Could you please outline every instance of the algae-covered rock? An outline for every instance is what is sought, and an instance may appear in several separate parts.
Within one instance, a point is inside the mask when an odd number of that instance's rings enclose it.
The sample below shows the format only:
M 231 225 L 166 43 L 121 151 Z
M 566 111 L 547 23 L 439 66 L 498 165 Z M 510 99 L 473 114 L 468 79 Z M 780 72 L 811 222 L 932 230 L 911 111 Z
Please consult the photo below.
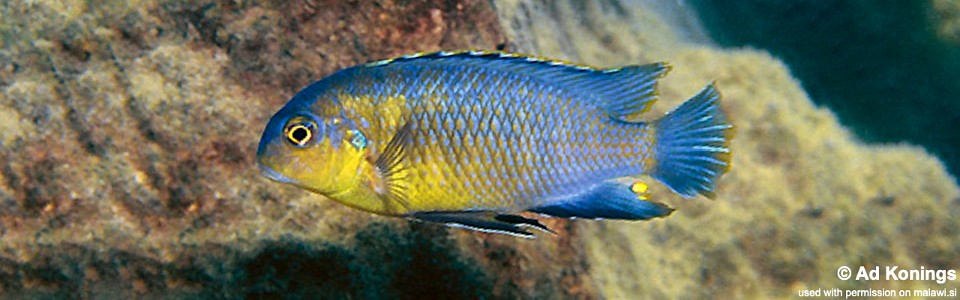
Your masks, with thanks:
M 857 142 L 829 111 L 815 107 L 782 63 L 763 53 L 751 50 L 722 50 L 684 37 L 683 28 L 662 26 L 655 3 L 649 5 L 622 3 L 619 10 L 607 4 L 579 6 L 575 4 L 539 5 L 522 2 L 515 5 L 516 11 L 501 11 L 501 16 L 514 16 L 505 27 L 511 40 L 522 40 L 518 50 L 605 66 L 665 60 L 674 67 L 661 84 L 662 99 L 653 109 L 661 113 L 679 104 L 708 82 L 715 81 L 724 97 L 723 106 L 732 118 L 737 134 L 731 146 L 734 153 L 731 171 L 721 179 L 716 201 L 679 199 L 660 186 L 655 197 L 679 208 L 670 218 L 644 223 L 608 222 L 577 222 L 587 250 L 592 279 L 607 298 L 624 299 L 642 295 L 664 298 L 739 297 L 750 298 L 791 297 L 803 288 L 948 289 L 960 286 L 956 281 L 942 285 L 929 281 L 841 281 L 835 274 L 840 266 L 897 266 L 910 269 L 953 269 L 960 265 L 958 223 L 953 217 L 960 209 L 960 193 L 940 162 L 917 147 L 906 145 L 868 146 Z
M 933 5 L 937 18 L 937 34 L 943 39 L 954 43 L 960 45 L 960 2 L 949 0 L 933 0 Z
M 0 297 L 78 296 L 124 298 L 161 297 L 329 296 L 335 298 L 509 298 L 790 297 L 802 288 L 956 288 L 957 281 L 941 285 L 924 281 L 839 281 L 835 275 L 838 266 L 897 265 L 907 268 L 956 268 L 960 264 L 956 215 L 960 209 L 960 193 L 940 163 L 918 148 L 907 145 L 867 146 L 859 143 L 825 110 L 814 107 L 783 65 L 765 53 L 749 50 L 720 50 L 710 45 L 687 9 L 678 5 L 622 1 L 496 1 L 471 1 L 282 1 L 260 4 L 245 1 L 15 2 L 0 6 L 0 159 Z M 716 200 L 684 200 L 655 184 L 654 197 L 679 209 L 671 217 L 648 222 L 546 220 L 559 234 L 526 240 L 386 218 L 356 211 L 304 191 L 266 181 L 253 164 L 256 143 L 267 118 L 300 88 L 343 67 L 410 52 L 444 49 L 500 48 L 604 66 L 668 60 L 674 69 L 661 85 L 663 100 L 654 107 L 654 115 L 665 112 L 713 80 L 724 94 L 723 106 L 737 126 L 733 169 L 721 180 Z

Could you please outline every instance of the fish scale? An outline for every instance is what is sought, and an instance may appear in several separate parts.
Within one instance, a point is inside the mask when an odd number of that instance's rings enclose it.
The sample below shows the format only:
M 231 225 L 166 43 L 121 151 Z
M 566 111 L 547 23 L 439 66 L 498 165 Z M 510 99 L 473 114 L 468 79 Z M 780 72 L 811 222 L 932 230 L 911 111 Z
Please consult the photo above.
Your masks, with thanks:
M 344 69 L 303 89 L 268 122 L 257 152 L 257 162 L 266 177 L 317 192 L 352 207 L 385 215 L 401 216 L 527 236 L 518 224 L 546 229 L 538 222 L 508 213 L 526 210 L 559 217 L 611 218 L 635 220 L 666 216 L 673 210 L 660 203 L 648 201 L 645 184 L 634 179 L 620 180 L 623 176 L 649 175 L 684 197 L 712 195 L 716 180 L 729 167 L 729 125 L 717 102 L 720 96 L 711 85 L 662 118 L 651 122 L 633 122 L 625 119 L 645 112 L 658 97 L 655 82 L 669 70 L 664 63 L 604 69 L 504 52 L 460 51 L 413 54 Z
M 486 169 L 491 167 L 483 164 L 472 164 L 463 158 L 473 154 L 469 147 L 473 142 L 474 138 L 481 137 L 477 143 L 486 145 L 497 144 L 498 140 L 482 138 L 492 136 L 480 130 L 475 131 L 471 128 L 462 127 L 463 123 L 451 122 L 451 119 L 467 119 L 467 124 L 476 124 L 477 115 L 464 114 L 464 110 L 449 109 L 453 107 L 464 107 L 467 103 L 457 103 L 452 101 L 435 103 L 437 111 L 442 111 L 440 118 L 444 125 L 442 131 L 457 133 L 465 130 L 467 138 L 461 146 L 466 146 L 442 149 L 435 149 L 431 147 L 418 148 L 421 152 L 412 154 L 413 156 L 426 157 L 425 161 L 434 160 L 442 164 L 451 164 L 450 168 L 456 172 L 464 170 L 458 167 L 465 165 L 471 165 L 467 170 L 478 169 Z M 521 125 L 519 132 L 538 131 L 542 132 L 545 128 L 543 122 L 522 122 L 528 112 L 532 113 L 535 108 L 531 102 L 513 102 L 521 105 L 514 105 L 508 109 L 512 108 L 519 112 L 515 117 L 507 119 L 504 123 L 515 125 Z M 515 197 L 524 195 L 524 189 L 512 180 L 498 183 L 507 187 L 502 197 Z M 529 171 L 530 160 L 516 163 L 514 168 L 508 168 L 505 175 L 509 176 Z M 495 200 L 493 201 L 479 201 L 480 206 L 487 203 L 493 205 L 502 205 L 503 199 L 469 199 L 475 203 L 479 200 Z M 463 180 L 458 181 L 459 185 L 476 180 L 472 174 L 463 174 Z M 515 143 L 505 155 L 509 157 L 520 151 L 519 144 Z M 454 93 L 464 91 L 463 85 L 454 85 L 450 88 Z M 418 190 L 413 194 L 424 194 L 437 193 L 437 191 L 425 190 Z M 448 160 L 441 157 L 434 157 L 437 152 L 442 153 L 444 158 L 452 155 L 453 160 Z M 519 85 L 509 85 L 503 90 L 517 89 Z M 446 133 L 436 132 L 436 136 L 442 136 Z M 469 78 L 454 78 L 459 81 Z M 524 141 L 529 144 L 532 140 L 528 139 Z M 422 178 L 421 180 L 427 181 L 431 178 Z M 494 191 L 496 187 L 487 187 Z M 456 197 L 453 195 L 444 195 L 448 197 Z M 425 110 L 431 110 L 428 106 Z M 548 164 L 553 162 L 548 160 Z

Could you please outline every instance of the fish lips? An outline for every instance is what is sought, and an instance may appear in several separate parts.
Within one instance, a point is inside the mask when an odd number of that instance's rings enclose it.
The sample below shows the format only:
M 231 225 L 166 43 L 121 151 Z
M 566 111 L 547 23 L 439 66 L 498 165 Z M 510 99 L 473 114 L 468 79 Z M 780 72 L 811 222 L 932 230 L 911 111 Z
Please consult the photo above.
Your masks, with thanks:
M 282 183 L 293 183 L 293 180 L 290 179 L 269 167 L 258 162 L 257 165 L 262 175 L 266 177 L 271 180 Z

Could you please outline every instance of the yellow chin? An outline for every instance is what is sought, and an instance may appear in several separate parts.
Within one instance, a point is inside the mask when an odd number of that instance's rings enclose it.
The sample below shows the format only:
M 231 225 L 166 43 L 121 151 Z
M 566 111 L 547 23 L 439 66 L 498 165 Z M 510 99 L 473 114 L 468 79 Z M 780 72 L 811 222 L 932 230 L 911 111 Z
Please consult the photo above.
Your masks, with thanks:
M 366 149 L 357 149 L 347 144 L 343 144 L 334 151 L 330 145 L 322 143 L 305 149 L 287 149 L 283 156 L 262 157 L 258 159 L 258 165 L 263 175 L 271 180 L 292 185 L 324 196 L 352 208 L 383 215 L 401 215 L 406 213 L 406 209 L 390 202 L 385 194 L 386 190 L 377 174 L 373 163 L 366 159 Z

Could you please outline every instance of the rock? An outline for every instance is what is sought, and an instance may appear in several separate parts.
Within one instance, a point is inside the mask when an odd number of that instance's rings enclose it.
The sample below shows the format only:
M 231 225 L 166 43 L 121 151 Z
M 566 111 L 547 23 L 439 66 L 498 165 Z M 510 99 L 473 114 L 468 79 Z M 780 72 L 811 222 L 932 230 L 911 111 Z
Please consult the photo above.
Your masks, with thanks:
M 420 2 L 396 1 L 300 1 L 258 4 L 232 1 L 200 2 L 168 0 L 67 5 L 56 1 L 15 2 L 1 7 L 0 91 L 0 282 L 0 297 L 239 297 L 322 294 L 342 298 L 509 298 L 764 297 L 793 295 L 799 287 L 928 288 L 926 282 L 839 282 L 833 274 L 840 265 L 871 264 L 952 268 L 960 264 L 956 256 L 958 189 L 937 160 L 912 145 L 867 146 L 857 143 L 828 110 L 815 108 L 783 65 L 763 52 L 721 50 L 710 45 L 684 8 L 655 2 L 503 1 Z M 528 241 L 366 214 L 300 190 L 272 183 L 259 176 L 253 161 L 256 143 L 267 119 L 301 87 L 342 67 L 411 52 L 463 48 L 499 48 L 605 66 L 668 60 L 675 68 L 661 84 L 663 99 L 653 114 L 663 113 L 714 80 L 725 97 L 722 103 L 737 125 L 733 170 L 721 180 L 716 201 L 682 199 L 653 184 L 654 197 L 679 209 L 671 217 L 649 222 L 546 220 L 559 234 Z M 876 195 L 898 199 L 890 205 L 876 205 Z
M 932 1 L 936 16 L 937 24 L 937 33 L 941 39 L 960 45 L 960 2 L 948 0 L 936 0 Z
M 586 247 L 591 281 L 604 297 L 613 299 L 646 298 L 766 298 L 792 296 L 801 288 L 876 288 L 898 289 L 957 287 L 957 282 L 942 285 L 920 281 L 841 281 L 835 276 L 839 266 L 898 265 L 904 268 L 951 269 L 960 263 L 956 255 L 958 235 L 955 215 L 960 207 L 953 201 L 959 190 L 940 162 L 920 148 L 907 145 L 868 146 L 857 142 L 828 109 L 816 108 L 783 64 L 765 53 L 749 50 L 720 50 L 683 32 L 684 28 L 664 26 L 658 14 L 671 10 L 659 2 L 604 2 L 592 5 L 565 3 L 548 5 L 519 1 L 513 5 L 500 5 L 502 18 L 506 15 L 508 39 L 519 43 L 516 50 L 603 66 L 668 60 L 674 69 L 661 83 L 662 100 L 653 107 L 653 116 L 669 110 L 713 80 L 724 97 L 723 105 L 735 124 L 732 170 L 720 180 L 717 201 L 683 200 L 656 185 L 653 198 L 663 200 L 678 209 L 671 217 L 646 223 L 577 221 L 578 233 Z M 873 200 L 878 194 L 900 199 L 892 206 L 877 205 Z M 822 209 L 816 218 L 810 218 L 810 207 Z

